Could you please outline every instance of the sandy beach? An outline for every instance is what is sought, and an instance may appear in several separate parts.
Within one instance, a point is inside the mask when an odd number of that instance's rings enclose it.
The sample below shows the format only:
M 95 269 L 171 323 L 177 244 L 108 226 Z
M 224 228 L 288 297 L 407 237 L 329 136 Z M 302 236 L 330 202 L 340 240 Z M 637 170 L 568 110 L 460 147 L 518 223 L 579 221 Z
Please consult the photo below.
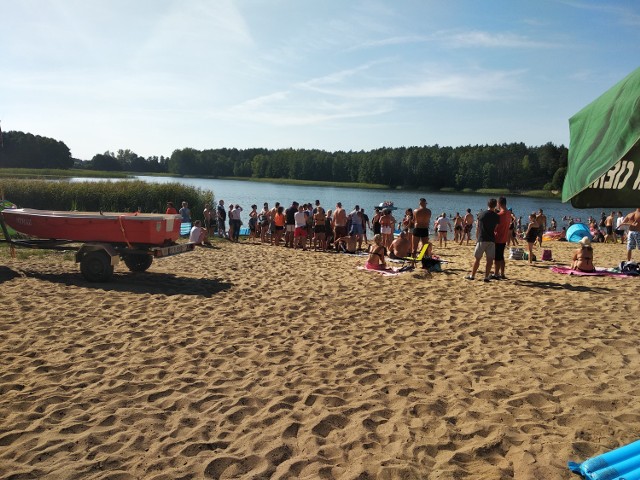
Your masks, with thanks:
M 639 278 L 579 277 L 551 273 L 550 265 L 568 265 L 574 244 L 549 242 L 555 260 L 529 266 L 523 261 L 507 261 L 507 281 L 486 283 L 464 279 L 471 265 L 473 246 L 452 246 L 434 251 L 449 261 L 442 272 L 429 276 L 419 271 L 389 277 L 356 269 L 366 258 L 220 241 L 210 248 L 155 261 L 147 273 L 132 274 L 121 263 L 111 283 L 88 284 L 69 254 L 53 253 L 11 259 L 6 249 L 0 251 L 0 477 L 15 479 L 297 479 L 570 479 L 567 460 L 580 461 L 637 439 L 640 429 Z M 612 268 L 626 257 L 625 246 L 595 244 L 595 265 Z

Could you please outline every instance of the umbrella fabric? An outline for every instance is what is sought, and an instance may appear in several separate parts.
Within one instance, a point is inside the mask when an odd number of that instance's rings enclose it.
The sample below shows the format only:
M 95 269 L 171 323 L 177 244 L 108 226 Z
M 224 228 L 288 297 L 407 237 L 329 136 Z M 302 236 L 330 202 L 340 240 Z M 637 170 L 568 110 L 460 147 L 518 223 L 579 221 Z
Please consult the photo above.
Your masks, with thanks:
M 563 187 L 562 198 L 563 202 L 570 200 L 573 206 L 579 208 L 604 207 L 637 207 L 640 203 L 640 67 L 580 111 L 570 119 L 570 142 L 568 168 Z

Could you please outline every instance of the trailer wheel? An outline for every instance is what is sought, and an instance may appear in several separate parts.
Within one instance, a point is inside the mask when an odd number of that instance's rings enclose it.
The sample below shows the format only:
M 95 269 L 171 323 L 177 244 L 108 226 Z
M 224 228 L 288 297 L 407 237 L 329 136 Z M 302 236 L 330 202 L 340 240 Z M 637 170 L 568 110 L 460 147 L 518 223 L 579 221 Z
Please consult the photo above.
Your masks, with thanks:
M 80 262 L 80 269 L 85 279 L 91 282 L 106 282 L 110 280 L 114 270 L 108 255 L 103 251 L 91 251 L 84 255 Z
M 123 260 L 131 272 L 143 272 L 147 270 L 151 265 L 153 261 L 153 257 L 151 255 L 143 254 L 128 254 L 123 256 Z

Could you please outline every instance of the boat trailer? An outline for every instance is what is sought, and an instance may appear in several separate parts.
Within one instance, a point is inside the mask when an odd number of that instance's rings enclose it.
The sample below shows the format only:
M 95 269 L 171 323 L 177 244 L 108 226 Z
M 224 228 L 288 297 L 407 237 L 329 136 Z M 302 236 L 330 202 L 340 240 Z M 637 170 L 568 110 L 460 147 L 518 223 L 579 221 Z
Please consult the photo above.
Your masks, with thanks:
M 80 264 L 80 270 L 85 279 L 90 282 L 106 282 L 110 280 L 113 274 L 114 268 L 122 259 L 131 272 L 144 272 L 151 266 L 153 259 L 181 254 L 195 249 L 195 243 L 172 244 L 160 246 L 146 245 L 133 245 L 98 242 L 85 242 L 79 245 L 75 241 L 52 239 L 11 239 L 4 221 L 0 213 L 0 228 L 4 237 L 0 242 L 8 243 L 12 249 L 16 247 L 35 249 L 43 249 L 63 251 L 75 250 L 75 262 Z

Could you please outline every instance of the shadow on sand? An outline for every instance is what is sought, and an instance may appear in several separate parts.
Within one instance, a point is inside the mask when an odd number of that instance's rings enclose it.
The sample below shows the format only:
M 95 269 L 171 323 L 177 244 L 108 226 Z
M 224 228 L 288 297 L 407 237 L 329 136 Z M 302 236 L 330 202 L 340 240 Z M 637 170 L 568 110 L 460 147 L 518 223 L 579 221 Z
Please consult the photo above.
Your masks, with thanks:
M 0 266 L 0 283 L 6 282 L 11 280 L 17 277 L 22 276 L 17 272 L 8 267 L 4 266 Z
M 612 289 L 599 287 L 591 287 L 579 285 L 575 285 L 568 283 L 547 282 L 541 281 L 521 280 L 517 280 L 513 283 L 519 286 L 530 287 L 545 290 L 565 290 L 579 292 L 583 292 L 605 294 L 609 294 Z
M 80 273 L 54 274 L 25 270 L 21 270 L 21 274 L 27 277 L 39 279 L 44 281 L 82 288 L 89 288 L 112 292 L 126 292 L 146 294 L 171 296 L 176 295 L 194 295 L 209 298 L 216 293 L 228 290 L 234 285 L 214 279 L 202 278 L 181 277 L 173 274 L 161 273 L 116 273 L 109 282 L 101 283 L 88 282 Z M 0 282 L 2 278 L 0 273 Z

